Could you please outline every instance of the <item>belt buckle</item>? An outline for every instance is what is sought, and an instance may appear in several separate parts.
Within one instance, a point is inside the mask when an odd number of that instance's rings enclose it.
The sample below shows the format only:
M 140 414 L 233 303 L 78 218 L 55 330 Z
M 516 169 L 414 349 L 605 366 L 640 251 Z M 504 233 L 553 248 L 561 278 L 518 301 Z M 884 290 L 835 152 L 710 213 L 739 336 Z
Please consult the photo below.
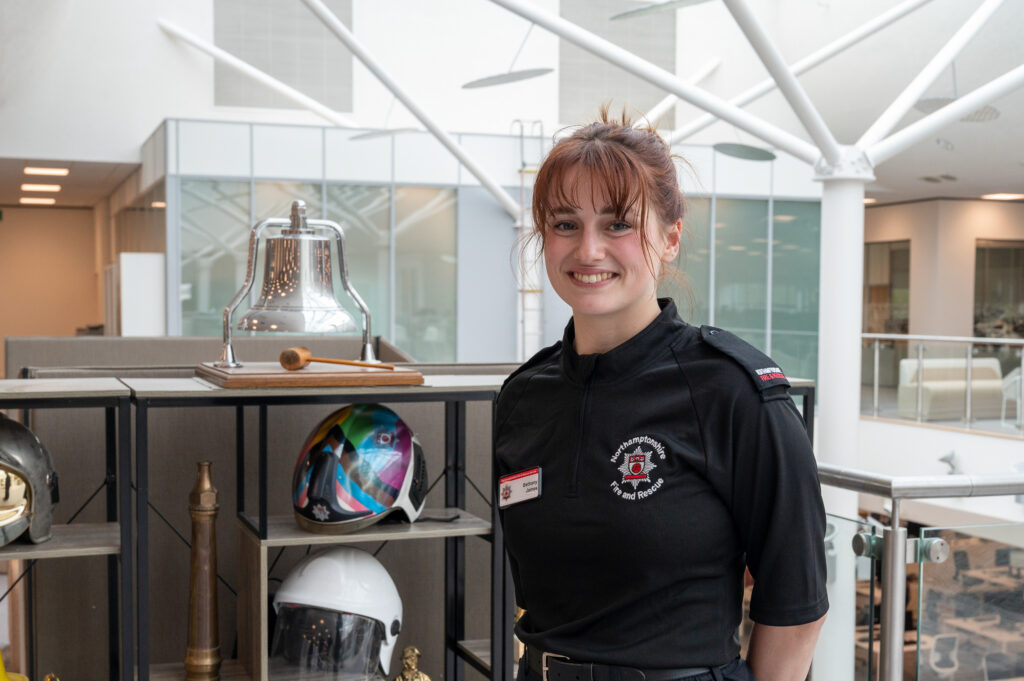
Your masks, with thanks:
M 542 652 L 541 666 L 542 668 L 542 681 L 548 681 L 547 673 L 549 669 L 548 662 L 549 658 L 559 658 L 564 660 L 568 660 L 569 656 L 548 652 Z

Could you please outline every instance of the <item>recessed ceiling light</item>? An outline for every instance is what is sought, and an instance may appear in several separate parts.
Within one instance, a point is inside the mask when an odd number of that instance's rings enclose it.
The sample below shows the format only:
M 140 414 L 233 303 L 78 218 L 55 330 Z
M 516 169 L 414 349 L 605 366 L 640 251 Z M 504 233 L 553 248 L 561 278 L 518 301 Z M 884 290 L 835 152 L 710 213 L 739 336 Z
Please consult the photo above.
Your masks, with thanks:
M 872 197 L 866 197 L 862 200 L 864 204 L 873 204 L 877 202 L 877 199 Z
M 23 169 L 24 174 L 29 175 L 63 176 L 67 176 L 69 173 L 69 168 L 49 167 L 32 167 L 30 166 Z
M 983 195 L 980 197 L 985 200 L 994 200 L 1007 201 L 1024 200 L 1024 194 L 1012 193 L 995 193 Z
M 45 197 L 22 197 L 18 200 L 21 204 L 32 205 L 55 205 L 55 199 L 51 197 L 43 198 Z
M 784 214 L 774 215 L 774 222 L 787 223 L 794 221 L 797 216 Z
M 160 208 L 158 209 L 166 208 L 166 202 L 162 201 L 152 201 L 150 205 L 151 208 Z
M 59 192 L 61 189 L 61 185 L 51 184 L 26 184 L 21 185 L 21 191 L 46 192 Z

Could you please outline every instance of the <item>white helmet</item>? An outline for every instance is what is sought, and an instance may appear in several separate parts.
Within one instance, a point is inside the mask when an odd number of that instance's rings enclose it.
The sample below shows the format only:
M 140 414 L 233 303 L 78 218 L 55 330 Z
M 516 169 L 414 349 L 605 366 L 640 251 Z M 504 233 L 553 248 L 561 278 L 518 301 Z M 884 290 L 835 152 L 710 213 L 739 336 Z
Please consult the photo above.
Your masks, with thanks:
M 272 663 L 303 671 L 335 672 L 338 678 L 357 676 L 367 678 L 376 674 L 378 667 L 386 676 L 402 622 L 402 605 L 397 589 L 388 572 L 378 560 L 365 551 L 351 547 L 334 547 L 307 556 L 292 569 L 273 597 L 277 617 L 270 657 Z

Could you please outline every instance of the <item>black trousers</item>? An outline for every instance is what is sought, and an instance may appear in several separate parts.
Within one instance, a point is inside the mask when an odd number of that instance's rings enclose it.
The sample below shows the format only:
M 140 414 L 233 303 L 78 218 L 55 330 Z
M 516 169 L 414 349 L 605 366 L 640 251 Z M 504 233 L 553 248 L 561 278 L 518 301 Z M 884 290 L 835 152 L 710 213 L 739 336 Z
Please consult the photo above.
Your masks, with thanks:
M 743 658 L 738 657 L 725 666 L 697 675 L 686 677 L 686 681 L 756 681 L 755 677 Z M 542 681 L 540 674 L 530 668 L 524 656 L 520 661 L 516 681 Z

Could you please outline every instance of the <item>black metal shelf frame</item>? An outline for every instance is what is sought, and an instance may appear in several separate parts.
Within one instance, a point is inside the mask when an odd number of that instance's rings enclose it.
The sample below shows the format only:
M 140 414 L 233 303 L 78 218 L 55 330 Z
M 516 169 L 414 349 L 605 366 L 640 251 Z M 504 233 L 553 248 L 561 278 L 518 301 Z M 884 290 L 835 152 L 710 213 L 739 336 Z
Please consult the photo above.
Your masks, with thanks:
M 133 602 L 133 592 L 131 488 L 131 438 L 130 399 L 127 394 L 120 396 L 36 397 L 24 397 L 8 394 L 3 396 L 0 408 L 25 410 L 26 422 L 31 411 L 37 409 L 104 408 L 105 414 L 105 444 L 106 520 L 119 524 L 119 553 L 107 556 L 108 584 L 108 626 L 110 643 L 109 660 L 110 679 L 134 680 Z M 28 678 L 36 678 L 32 608 L 27 609 Z
M 445 403 L 445 506 L 465 509 L 466 502 L 466 403 L 470 401 L 491 401 L 493 412 L 498 390 L 474 390 L 458 389 L 424 392 L 409 389 L 366 393 L 365 389 L 354 391 L 338 388 L 336 392 L 300 395 L 183 395 L 146 397 L 137 393 L 133 395 L 136 411 L 136 587 L 138 595 L 137 625 L 138 635 L 138 681 L 149 680 L 148 550 L 148 413 L 150 408 L 224 406 L 235 406 L 237 516 L 261 540 L 267 540 L 267 412 L 269 406 L 284 406 L 364 402 L 369 398 L 379 403 L 440 402 Z M 459 645 L 465 634 L 465 537 L 445 537 L 445 651 L 444 678 L 449 681 L 464 681 L 464 661 L 495 681 L 508 681 L 512 662 L 512 583 L 504 551 L 496 504 L 492 503 L 491 568 L 492 583 L 491 604 L 491 664 L 489 670 Z M 244 431 L 246 406 L 258 407 L 257 519 L 245 513 L 245 452 Z

